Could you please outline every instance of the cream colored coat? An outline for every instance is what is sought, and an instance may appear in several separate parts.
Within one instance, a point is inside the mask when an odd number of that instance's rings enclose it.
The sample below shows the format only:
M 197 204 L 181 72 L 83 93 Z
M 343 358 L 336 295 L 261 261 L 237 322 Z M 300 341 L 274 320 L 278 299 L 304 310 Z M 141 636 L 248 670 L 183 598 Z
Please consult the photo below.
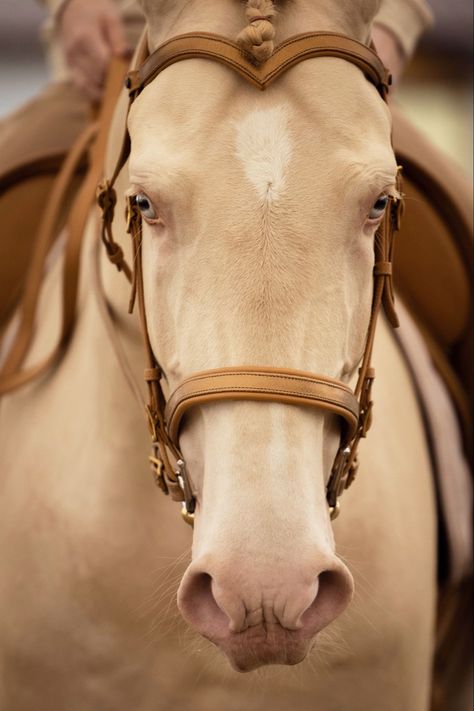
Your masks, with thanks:
M 324 481 L 336 444 L 333 426 L 317 414 L 275 405 L 226 405 L 204 408 L 188 421 L 181 442 L 199 490 L 200 507 L 193 542 L 193 567 L 188 568 L 191 533 L 181 522 L 175 506 L 155 491 L 144 473 L 148 438 L 105 332 L 92 288 L 97 220 L 91 217 L 83 264 L 79 324 L 71 347 L 54 375 L 5 400 L 0 409 L 2 463 L 0 621 L 0 707 L 17 711 L 109 711 L 191 709 L 338 711 L 382 708 L 387 711 L 426 711 L 429 703 L 436 589 L 436 526 L 431 474 L 421 419 L 408 373 L 388 327 L 381 321 L 375 354 L 377 410 L 373 430 L 362 448 L 359 482 L 344 496 L 342 517 L 331 528 L 324 499 Z M 320 59 L 298 66 L 265 95 L 257 95 L 221 67 L 194 61 L 170 68 L 138 98 L 130 118 L 133 147 L 129 177 L 123 173 L 119 190 L 145 191 L 159 209 L 160 221 L 144 233 L 145 283 L 151 340 L 173 386 L 181 377 L 201 368 L 250 362 L 296 367 L 351 378 L 360 354 L 370 305 L 373 230 L 364 220 L 378 194 L 392 187 L 396 165 L 390 147 L 390 120 L 385 105 L 357 69 L 338 60 Z M 285 616 L 276 603 L 281 590 L 289 601 L 297 599 L 302 566 L 315 564 L 340 572 L 344 585 L 355 578 L 355 599 L 318 640 L 315 650 L 301 666 L 237 675 L 209 645 L 182 627 L 175 605 L 176 588 L 187 567 L 180 594 L 182 611 L 195 624 L 188 593 L 191 576 L 210 565 L 226 580 L 216 598 L 231 613 L 233 594 L 265 599 L 249 625 Z M 371 4 L 363 21 L 353 2 L 344 4 L 342 24 L 303 1 L 278 26 L 277 39 L 312 28 L 347 29 L 362 38 L 368 31 Z M 200 28 L 235 35 L 243 23 L 234 6 L 202 0 L 173 27 L 176 33 Z M 137 323 L 125 316 L 128 291 L 122 277 L 103 264 L 107 293 L 118 314 L 118 328 L 139 379 L 142 357 Z M 37 360 L 55 333 L 54 294 L 58 287 L 58 266 L 51 273 L 43 295 L 42 324 L 30 359 Z M 162 40 L 173 11 L 157 20 L 150 11 L 152 44 Z M 118 108 L 108 167 L 110 173 L 124 119 L 124 103 Z M 119 216 L 116 235 L 125 235 Z M 236 649 L 225 650 L 235 663 Z

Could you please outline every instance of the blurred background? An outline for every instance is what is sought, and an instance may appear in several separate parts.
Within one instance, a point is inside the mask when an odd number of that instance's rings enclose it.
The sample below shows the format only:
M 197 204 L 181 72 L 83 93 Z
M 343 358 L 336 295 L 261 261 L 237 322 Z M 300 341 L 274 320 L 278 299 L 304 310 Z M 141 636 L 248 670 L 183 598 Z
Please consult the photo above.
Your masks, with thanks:
M 406 114 L 439 146 L 452 156 L 468 175 L 472 176 L 473 168 L 472 122 L 473 118 L 472 70 L 473 5 L 472 0 L 430 0 L 436 16 L 436 25 L 424 38 L 414 59 L 397 91 L 398 101 Z M 36 0 L 0 0 L 0 116 L 4 115 L 21 104 L 47 83 L 48 74 L 40 38 L 40 28 L 45 18 L 45 12 Z

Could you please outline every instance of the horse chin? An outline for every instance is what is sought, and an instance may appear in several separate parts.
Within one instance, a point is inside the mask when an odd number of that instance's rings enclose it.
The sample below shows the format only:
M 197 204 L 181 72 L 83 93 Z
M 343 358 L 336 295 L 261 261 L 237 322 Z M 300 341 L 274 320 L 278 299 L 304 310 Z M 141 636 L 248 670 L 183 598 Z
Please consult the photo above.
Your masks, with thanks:
M 231 633 L 224 639 L 212 640 L 225 654 L 234 670 L 242 673 L 249 672 L 266 665 L 285 665 L 289 666 L 298 664 L 304 660 L 310 649 L 312 640 L 307 637 L 303 631 L 294 631 L 285 629 L 278 624 L 269 624 L 265 625 L 257 625 L 239 633 Z

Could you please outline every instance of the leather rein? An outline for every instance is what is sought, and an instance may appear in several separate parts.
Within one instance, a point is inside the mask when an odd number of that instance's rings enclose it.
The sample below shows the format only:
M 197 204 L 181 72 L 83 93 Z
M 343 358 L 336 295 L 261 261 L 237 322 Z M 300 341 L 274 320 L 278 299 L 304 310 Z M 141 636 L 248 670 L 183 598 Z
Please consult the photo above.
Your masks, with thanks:
M 200 372 L 185 379 L 166 400 L 161 385 L 162 371 L 152 349 L 148 333 L 144 294 L 141 248 L 142 240 L 142 222 L 140 212 L 133 198 L 127 199 L 127 230 L 131 237 L 134 259 L 132 269 L 126 262 L 122 249 L 114 240 L 112 230 L 116 197 L 114 185 L 130 154 L 130 138 L 126 131 L 112 179 L 103 181 L 98 190 L 98 203 L 102 210 L 102 237 L 109 259 L 131 281 L 130 313 L 137 300 L 147 361 L 144 374 L 149 396 L 146 412 L 152 443 L 151 465 L 157 485 L 175 500 L 183 502 L 183 518 L 192 525 L 196 502 L 196 495 L 179 444 L 180 425 L 186 413 L 194 407 L 223 400 L 248 400 L 281 403 L 309 407 L 338 415 L 342 420 L 340 444 L 327 485 L 327 501 L 332 519 L 339 513 L 339 498 L 354 480 L 357 470 L 357 452 L 360 439 L 366 436 L 372 417 L 371 389 L 375 374 L 371 361 L 377 319 L 382 305 L 391 324 L 397 326 L 392 283 L 393 234 L 399 229 L 402 201 L 391 197 L 382 223 L 376 236 L 374 248 L 375 255 L 373 299 L 369 324 L 357 383 L 354 391 L 344 383 L 329 377 L 301 371 L 259 366 L 228 367 Z M 130 95 L 129 108 L 144 88 L 168 67 L 177 62 L 195 58 L 209 59 L 230 68 L 251 84 L 262 91 L 290 68 L 307 59 L 319 57 L 337 57 L 356 65 L 374 85 L 385 101 L 391 78 L 374 50 L 344 35 L 317 32 L 295 36 L 281 44 L 267 61 L 260 65 L 237 45 L 225 37 L 204 33 L 180 35 L 166 42 L 149 56 L 143 56 L 140 66 L 127 74 L 126 85 Z

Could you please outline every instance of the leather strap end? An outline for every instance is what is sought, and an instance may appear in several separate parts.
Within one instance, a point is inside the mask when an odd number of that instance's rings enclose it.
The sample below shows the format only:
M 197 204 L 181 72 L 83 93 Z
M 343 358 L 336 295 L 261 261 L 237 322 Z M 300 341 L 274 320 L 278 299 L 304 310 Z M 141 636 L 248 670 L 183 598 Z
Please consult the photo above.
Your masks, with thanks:
M 123 249 L 116 243 L 111 243 L 110 247 L 107 251 L 107 255 L 110 262 L 116 266 L 120 272 L 124 258 Z
M 400 324 L 396 311 L 392 284 L 387 280 L 384 290 L 382 300 L 383 305 L 385 313 L 390 323 L 393 328 L 398 328 Z

